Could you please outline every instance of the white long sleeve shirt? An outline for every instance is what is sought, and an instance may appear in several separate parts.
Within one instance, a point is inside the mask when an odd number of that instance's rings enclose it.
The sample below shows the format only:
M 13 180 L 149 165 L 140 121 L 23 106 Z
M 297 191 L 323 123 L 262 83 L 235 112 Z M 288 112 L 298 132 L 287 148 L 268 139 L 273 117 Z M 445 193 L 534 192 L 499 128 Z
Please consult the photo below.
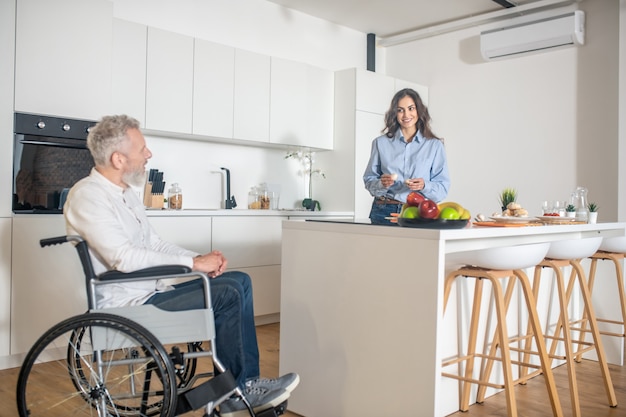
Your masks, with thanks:
M 69 192 L 64 208 L 67 234 L 80 236 L 88 242 L 95 273 L 99 274 L 108 270 L 116 270 L 128 272 L 148 267 L 172 264 L 193 267 L 193 257 L 199 254 L 161 240 L 148 221 L 143 205 L 133 188 L 123 188 L 109 181 L 94 168 L 89 176 L 76 183 Z M 105 285 L 98 288 L 96 296 L 98 308 L 106 308 L 141 304 L 157 292 L 168 290 L 167 286 L 157 280 L 151 281 Z

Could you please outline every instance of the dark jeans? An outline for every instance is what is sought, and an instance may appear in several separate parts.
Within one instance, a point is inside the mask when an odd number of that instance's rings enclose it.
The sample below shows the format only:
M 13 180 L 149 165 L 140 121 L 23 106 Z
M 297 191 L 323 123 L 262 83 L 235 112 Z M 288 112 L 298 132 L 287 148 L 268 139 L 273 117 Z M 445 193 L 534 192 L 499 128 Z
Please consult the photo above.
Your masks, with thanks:
M 370 218 L 372 224 L 385 225 L 397 225 L 397 223 L 392 223 L 385 217 L 390 217 L 390 213 L 400 213 L 403 204 L 377 204 L 375 199 L 371 208 L 369 219 Z
M 216 356 L 235 377 L 239 386 L 243 388 L 246 380 L 260 377 L 259 356 L 255 325 L 251 281 L 248 274 L 237 271 L 229 271 L 216 278 L 210 279 L 211 302 L 214 312 L 216 332 L 215 340 L 216 344 L 215 348 Z M 173 290 L 156 294 L 149 299 L 145 304 L 152 304 L 164 310 L 175 311 L 205 308 L 202 280 L 198 279 L 175 285 Z

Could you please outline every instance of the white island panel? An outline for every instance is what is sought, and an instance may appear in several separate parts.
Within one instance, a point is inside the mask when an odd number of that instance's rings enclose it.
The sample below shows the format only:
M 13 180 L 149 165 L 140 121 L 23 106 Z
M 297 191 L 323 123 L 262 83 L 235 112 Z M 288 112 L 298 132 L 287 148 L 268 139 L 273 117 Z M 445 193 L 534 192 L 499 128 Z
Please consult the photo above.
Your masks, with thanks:
M 455 309 L 451 308 L 443 321 L 442 290 L 447 258 L 455 253 L 478 249 L 602 236 L 624 236 L 625 223 L 611 223 L 592 225 L 543 226 L 518 228 L 470 228 L 458 230 L 431 230 L 335 222 L 312 222 L 290 221 L 283 223 L 281 310 L 280 372 L 299 372 L 302 382 L 290 397 L 289 410 L 310 417 L 335 415 L 362 417 L 387 415 L 410 416 L 443 416 L 458 411 L 456 381 L 441 377 L 441 359 L 456 352 L 457 340 Z

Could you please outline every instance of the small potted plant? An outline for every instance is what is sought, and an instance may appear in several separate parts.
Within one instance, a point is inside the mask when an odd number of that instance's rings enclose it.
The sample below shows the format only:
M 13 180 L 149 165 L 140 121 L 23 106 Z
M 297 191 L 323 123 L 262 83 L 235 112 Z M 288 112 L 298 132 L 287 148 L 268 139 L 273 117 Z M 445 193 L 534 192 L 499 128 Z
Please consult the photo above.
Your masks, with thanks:
M 575 217 L 576 215 L 576 207 L 572 204 L 568 204 L 566 207 L 566 217 Z
M 590 202 L 587 207 L 589 212 L 588 222 L 594 224 L 597 222 L 598 211 L 598 207 L 596 203 Z
M 499 198 L 501 206 L 501 208 L 503 212 L 506 210 L 509 203 L 516 202 L 517 196 L 517 191 L 513 188 L 505 188 L 500 194 Z

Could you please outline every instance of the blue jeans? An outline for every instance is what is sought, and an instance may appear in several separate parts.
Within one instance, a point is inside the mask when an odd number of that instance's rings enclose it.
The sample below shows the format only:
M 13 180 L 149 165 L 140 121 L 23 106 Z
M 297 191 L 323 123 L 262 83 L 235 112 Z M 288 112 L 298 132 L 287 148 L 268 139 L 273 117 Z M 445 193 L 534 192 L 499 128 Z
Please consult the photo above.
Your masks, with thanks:
M 254 317 L 252 286 L 249 274 L 237 271 L 228 271 L 216 278 L 210 278 L 211 301 L 214 312 L 216 332 L 215 340 L 216 344 L 215 349 L 216 355 L 226 368 L 231 371 L 240 387 L 244 387 L 245 381 L 259 377 L 260 373 L 259 364 L 259 356 Z M 156 294 L 149 299 L 145 304 L 152 304 L 164 310 L 175 311 L 205 308 L 205 302 L 202 281 L 198 279 L 175 285 L 173 290 Z
M 372 224 L 383 225 L 397 225 L 397 223 L 392 223 L 385 217 L 390 217 L 390 213 L 400 213 L 403 204 L 377 204 L 375 200 L 373 201 L 369 217 Z

